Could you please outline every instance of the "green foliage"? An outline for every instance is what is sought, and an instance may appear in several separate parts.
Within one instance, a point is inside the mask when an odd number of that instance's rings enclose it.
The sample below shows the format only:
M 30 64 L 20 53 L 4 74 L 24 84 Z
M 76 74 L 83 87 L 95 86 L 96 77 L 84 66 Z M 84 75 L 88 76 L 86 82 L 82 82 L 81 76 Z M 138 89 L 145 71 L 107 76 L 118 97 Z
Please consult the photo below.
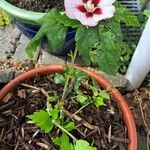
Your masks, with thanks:
M 35 37 L 30 42 L 26 49 L 29 57 L 31 58 L 35 55 L 37 47 L 41 42 L 43 37 L 47 37 L 49 45 L 50 50 L 54 52 L 60 48 L 63 44 L 65 40 L 66 34 L 68 28 L 76 28 L 76 34 L 75 38 L 76 44 L 76 49 L 78 50 L 79 54 L 83 59 L 86 65 L 91 65 L 91 63 L 98 65 L 100 69 L 108 74 L 116 74 L 118 70 L 121 61 L 121 64 L 127 57 L 128 59 L 130 55 L 122 56 L 122 50 L 124 54 L 130 52 L 130 50 L 126 43 L 123 43 L 123 36 L 121 31 L 120 24 L 123 23 L 129 26 L 139 26 L 139 23 L 136 17 L 126 7 L 122 5 L 118 2 L 115 3 L 116 11 L 114 17 L 101 22 L 95 27 L 86 27 L 82 25 L 79 21 L 68 18 L 65 14 L 61 14 L 55 9 L 52 10 L 37 22 L 41 27 L 41 28 Z M 120 61 L 120 57 L 122 60 Z M 93 50 L 94 47 L 94 52 Z
M 144 9 L 144 14 L 148 17 L 150 17 L 150 8 L 145 10 Z
M 60 149 L 61 150 L 74 150 L 73 146 L 69 141 L 69 136 L 68 138 L 67 134 L 63 133 L 60 137 L 52 138 L 53 142 L 55 143 L 53 144 L 59 145 Z
M 9 15 L 5 12 L 1 10 L 0 11 L 0 27 L 4 26 L 8 26 L 11 25 L 11 21 Z
M 34 123 L 46 133 L 48 133 L 52 131 L 52 129 L 59 128 L 61 131 L 57 137 L 53 138 L 52 139 L 53 143 L 57 145 L 58 145 L 60 150 L 80 150 L 84 149 L 91 150 L 96 150 L 96 148 L 90 145 L 87 141 L 79 139 L 79 140 L 70 133 L 75 129 L 76 129 L 75 123 L 71 121 L 69 121 L 69 118 L 65 120 L 64 119 L 65 117 L 63 116 L 65 112 L 63 106 L 63 102 L 57 99 L 57 97 L 54 98 L 54 96 L 50 96 L 47 100 L 46 106 L 47 106 L 45 110 L 40 110 L 36 112 L 35 111 L 32 115 L 26 116 Z M 84 105 L 77 111 L 79 112 L 80 111 L 88 105 L 86 104 L 93 104 L 97 107 L 101 106 L 105 106 L 104 100 L 106 99 L 109 100 L 110 98 L 108 94 L 104 91 L 100 90 L 98 85 L 96 81 L 92 79 L 92 85 L 90 84 L 88 85 L 89 80 L 86 74 L 77 69 L 75 69 L 71 67 L 65 67 L 65 72 L 62 76 L 62 74 L 56 74 L 54 78 L 55 83 L 60 84 L 65 84 L 65 82 L 67 82 L 68 75 L 71 82 L 73 78 L 74 83 L 78 83 L 76 88 L 72 88 L 75 92 L 77 94 L 76 99 L 81 105 Z M 89 94 L 88 96 L 78 88 L 82 84 L 86 85 L 88 86 L 88 90 L 91 91 L 91 97 Z M 58 95 L 53 91 L 52 90 L 49 94 L 54 93 L 54 95 Z M 72 140 L 69 138 L 71 136 Z M 55 106 L 54 104 L 55 101 Z
M 74 122 L 69 122 L 64 126 L 64 130 L 65 129 L 70 132 L 71 131 L 75 129 L 76 129 Z
M 123 37 L 120 25 L 120 23 L 115 21 L 115 18 L 113 18 L 107 21 L 106 22 L 105 27 L 103 24 L 99 26 L 99 31 L 101 39 L 101 42 L 95 46 L 94 50 L 91 52 L 92 62 L 96 65 L 98 65 L 101 70 L 108 74 L 110 74 L 114 75 L 118 72 L 119 66 L 121 63 L 119 62 L 124 62 L 129 60 L 131 54 L 131 50 L 128 45 L 127 43 L 123 42 Z
M 41 111 L 35 112 L 31 115 L 30 116 L 26 116 L 33 121 L 31 122 L 33 122 L 39 127 L 46 133 L 50 132 L 52 130 L 53 126 L 52 122 L 51 122 L 49 114 L 45 111 L 43 110 L 39 110 Z
M 137 19 L 134 15 L 129 9 L 117 2 L 116 4 L 115 2 L 116 10 L 115 17 L 114 18 L 117 22 L 122 23 L 124 23 L 128 26 L 136 26 L 134 27 L 140 26 L 140 25 Z
M 62 74 L 57 74 L 56 72 L 54 79 L 55 83 L 58 84 L 64 84 L 67 80 L 68 77 L 73 80 L 73 83 L 70 83 L 74 85 L 72 86 L 71 84 L 67 89 L 67 94 L 69 94 L 73 88 L 75 92 L 78 93 L 79 93 L 79 87 L 83 81 L 84 82 L 88 80 L 88 79 L 87 75 L 83 72 L 77 69 L 71 68 L 73 67 L 67 67 L 67 66 L 64 68 L 65 72 L 62 76 Z
M 94 103 L 96 107 L 105 106 L 107 105 L 104 103 L 104 101 L 105 99 L 110 100 L 109 94 L 108 94 L 104 91 L 100 91 L 99 93 L 93 96 L 93 103 Z
M 106 91 L 100 90 L 100 89 L 93 86 L 90 87 L 93 92 L 92 102 L 96 107 L 105 106 L 107 105 L 104 103 L 104 100 L 110 100 L 110 96 L 109 95 Z
M 77 142 L 76 140 L 75 149 L 76 150 L 96 150 L 96 148 L 91 146 L 90 146 L 88 142 L 83 140 L 78 140 Z
M 76 41 L 76 48 L 78 49 L 80 57 L 81 55 L 84 61 L 85 61 L 86 65 L 90 65 L 91 61 L 90 55 L 90 51 L 94 45 L 98 42 L 99 42 L 99 36 L 98 29 L 97 27 L 87 28 L 83 26 L 82 26 L 78 28 L 77 31 L 75 39 Z
M 81 104 L 85 104 L 88 100 L 88 96 L 85 95 L 81 92 L 77 94 L 79 95 L 76 96 L 76 100 Z
M 76 139 L 75 144 L 74 146 L 71 142 L 70 144 L 69 137 L 68 138 L 67 134 L 63 133 L 60 137 L 52 138 L 52 141 L 61 148 L 59 149 L 62 150 L 96 150 L 96 148 L 91 146 L 90 145 L 87 141 L 83 140 L 77 140 Z
M 65 83 L 66 80 L 64 76 L 61 74 L 56 73 L 54 78 L 54 82 L 57 84 L 60 84 L 63 83 L 61 84 Z

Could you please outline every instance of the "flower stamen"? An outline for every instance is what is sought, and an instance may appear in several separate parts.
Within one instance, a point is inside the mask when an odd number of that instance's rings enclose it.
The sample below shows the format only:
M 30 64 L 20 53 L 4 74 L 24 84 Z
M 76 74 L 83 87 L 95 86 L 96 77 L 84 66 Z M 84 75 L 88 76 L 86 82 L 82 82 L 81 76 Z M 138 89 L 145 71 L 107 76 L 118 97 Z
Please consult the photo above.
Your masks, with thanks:
M 92 0 L 88 0 L 84 5 L 84 6 L 88 13 L 89 12 L 94 12 L 97 7 L 94 6 L 96 5 L 94 5 Z

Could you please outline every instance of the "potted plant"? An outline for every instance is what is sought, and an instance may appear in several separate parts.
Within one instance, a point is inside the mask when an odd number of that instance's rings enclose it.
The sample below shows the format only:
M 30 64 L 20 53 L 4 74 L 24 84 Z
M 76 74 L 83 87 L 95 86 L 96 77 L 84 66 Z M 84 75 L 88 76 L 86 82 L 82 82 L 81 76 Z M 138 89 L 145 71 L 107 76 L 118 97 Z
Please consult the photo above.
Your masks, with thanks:
M 118 44 L 122 42 L 123 41 L 123 37 L 121 32 L 120 23 L 124 23 L 129 26 L 137 26 L 139 25 L 136 19 L 130 11 L 126 8 L 117 2 L 115 2 L 116 11 L 112 10 L 109 12 L 111 16 L 106 16 L 107 20 L 106 22 L 102 20 L 101 20 L 99 24 L 97 24 L 96 29 L 101 28 L 100 33 L 100 35 L 96 34 L 94 35 L 95 32 L 99 32 L 94 29 L 90 28 L 86 30 L 86 34 L 84 34 L 82 38 L 79 38 L 83 40 L 78 43 L 76 38 L 78 33 L 80 32 L 80 35 L 82 35 L 81 29 L 81 27 L 79 31 L 78 28 L 79 26 L 72 24 L 71 23 L 72 19 L 76 19 L 70 16 L 71 20 L 66 20 L 65 24 L 65 20 L 60 22 L 60 21 L 53 25 L 52 24 L 48 26 L 49 30 L 48 35 L 45 35 L 45 32 L 43 36 L 48 36 L 48 43 L 50 43 L 50 37 L 56 37 L 55 35 L 60 35 L 58 36 L 57 37 L 61 37 L 64 39 L 55 39 L 52 41 L 57 41 L 57 43 L 60 42 L 57 47 L 55 44 L 51 43 L 49 51 L 52 53 L 62 54 L 60 50 L 65 40 L 65 38 L 68 42 L 69 43 L 65 45 L 69 47 L 63 49 L 72 50 L 74 49 L 74 37 L 77 44 L 78 45 L 80 45 L 80 49 L 83 51 L 79 53 L 81 54 L 79 55 L 84 55 L 85 51 L 88 51 L 86 49 L 82 49 L 83 48 L 81 46 L 85 43 L 89 43 L 90 45 L 86 46 L 88 50 L 93 48 L 94 45 L 98 42 L 102 42 L 101 39 L 106 39 L 102 45 L 96 47 L 96 48 L 100 53 L 100 49 L 110 49 L 109 47 L 104 45 L 112 44 L 111 45 L 110 47 L 114 47 L 114 49 L 116 49 L 115 53 L 111 52 L 111 56 L 116 54 L 116 57 L 113 58 L 120 59 L 119 55 L 122 54 L 123 57 L 122 57 L 121 61 L 127 60 L 130 50 L 130 49 L 127 45 L 123 44 Z M 21 30 L 25 31 L 28 34 L 26 30 L 31 24 L 32 26 L 29 30 L 29 32 L 33 29 L 33 25 L 36 28 L 40 26 L 41 27 L 42 22 L 40 22 L 41 18 L 46 16 L 47 13 L 36 12 L 30 11 L 16 7 L 10 3 L 11 2 L 5 0 L 1 0 L 0 3 L 0 8 L 1 8 L 8 12 L 17 22 L 15 21 L 18 25 L 19 27 L 19 24 L 24 22 L 25 26 L 21 24 L 19 28 L 25 28 Z M 99 56 L 93 52 L 91 56 L 93 61 L 97 63 L 98 61 L 98 65 L 104 70 L 101 64 L 105 62 L 102 60 L 109 57 L 104 50 L 105 56 L 104 54 Z M 116 60 L 112 59 L 112 57 L 110 57 L 109 62 L 110 60 L 109 65 L 113 64 L 116 66 L 111 66 L 112 69 L 116 71 L 118 67 L 116 67 L 117 65 Z M 88 36 L 99 38 L 99 40 L 88 41 Z M 62 29 L 64 29 L 61 33 L 57 30 L 60 26 L 58 28 L 57 24 L 61 24 Z M 86 54 L 86 61 L 84 57 L 84 59 L 87 64 L 89 64 L 89 56 L 90 55 Z M 62 26 L 66 26 L 69 31 L 68 33 L 67 31 L 67 35 L 63 32 L 66 32 L 66 28 L 62 27 Z M 80 14 L 82 16 L 86 13 L 82 10 L 81 9 Z M 66 15 L 61 13 L 62 15 L 62 19 L 66 19 Z M 71 28 L 76 29 L 76 31 L 78 31 L 75 36 L 75 30 L 69 29 Z M 36 43 L 40 44 L 41 40 L 42 39 L 36 41 Z M 66 8 L 64 6 L 63 11 L 67 12 Z M 109 31 L 104 36 L 103 32 L 105 32 L 105 31 Z M 110 42 L 107 40 L 111 40 L 112 37 L 113 41 L 114 42 Z M 105 71 L 108 73 L 107 69 L 106 71 L 107 66 L 105 66 Z M 53 18 L 48 21 L 52 23 Z M 112 16 L 113 15 L 114 15 L 113 19 L 108 17 Z M 114 71 L 110 71 L 110 73 L 114 73 Z M 90 33 L 92 31 L 93 35 Z M 106 1 L 106 6 L 107 4 L 107 0 Z M 111 1 L 111 3 L 113 2 L 115 1 Z M 80 18 L 76 18 L 77 20 Z M 103 26 L 106 28 L 102 28 Z M 121 53 L 120 49 L 122 49 Z M 116 43 L 117 45 L 113 44 Z M 32 1 L 29 2 L 32 3 Z M 103 16 L 102 19 L 104 19 Z M 88 23 L 87 26 L 89 26 Z M 95 57 L 98 56 L 98 58 Z M 69 21 L 68 23 L 66 22 Z M 81 24 L 83 23 L 82 21 Z M 87 35 L 90 34 L 92 35 Z
M 101 126 L 96 126 L 97 120 L 108 113 L 108 118 L 118 112 L 119 112 L 118 107 L 121 111 L 123 120 L 127 128 L 128 140 L 125 138 L 114 138 L 115 142 L 117 139 L 121 142 L 127 142 L 129 150 L 137 150 L 137 141 L 135 125 L 132 115 L 125 101 L 118 91 L 107 81 L 101 76 L 101 75 L 80 67 L 74 66 L 74 62 L 77 54 L 81 55 L 86 64 L 90 65 L 92 61 L 98 64 L 102 71 L 110 74 L 114 74 L 117 72 L 121 54 L 130 48 L 123 42 L 123 38 L 120 27 L 120 23 L 123 22 L 129 25 L 137 26 L 139 24 L 135 16 L 126 8 L 119 3 L 114 1 L 106 0 L 101 1 L 97 0 L 84 0 L 80 1 L 76 0 L 73 1 L 65 0 L 65 5 L 66 13 L 62 14 L 54 8 L 52 10 L 40 19 L 36 21 L 41 27 L 26 49 L 29 57 L 32 58 L 35 54 L 37 48 L 45 35 L 47 37 L 50 48 L 54 49 L 54 51 L 63 44 L 66 36 L 66 33 L 70 27 L 76 29 L 75 42 L 76 40 L 76 47 L 74 51 L 70 53 L 71 59 L 71 66 L 53 65 L 29 71 L 19 76 L 6 85 L 0 92 L 0 99 L 8 102 L 9 96 L 14 100 L 22 98 L 21 102 L 25 102 L 25 109 L 22 114 L 24 119 L 20 121 L 26 124 L 26 112 L 30 120 L 35 123 L 43 130 L 49 133 L 47 138 L 50 139 L 49 143 L 43 139 L 45 143 L 37 142 L 41 147 L 56 149 L 59 147 L 62 150 L 71 149 L 76 150 L 87 149 L 91 150 L 100 149 L 101 145 L 105 149 L 115 148 L 116 145 L 111 146 L 111 134 L 115 130 L 112 126 L 112 121 L 104 117 L 106 122 L 101 124 L 106 124 L 106 130 L 99 130 Z M 33 94 L 33 98 L 30 102 L 34 101 L 37 95 L 40 105 L 44 99 L 44 105 L 38 106 L 38 105 L 31 111 L 32 103 L 26 104 Z M 117 103 L 116 111 L 114 112 L 114 106 L 110 105 L 108 100 L 105 104 L 105 99 L 109 100 L 109 93 Z M 36 78 L 37 75 L 46 75 L 53 73 L 64 73 L 64 75 L 58 74 L 55 76 L 46 77 L 46 82 L 41 76 Z M 94 121 L 96 121 L 94 125 L 93 124 L 94 113 L 98 114 L 102 111 L 100 105 L 102 105 L 105 111 Z M 82 112 L 87 108 L 89 109 L 85 112 L 89 114 L 91 120 L 81 119 L 86 116 Z M 92 136 L 95 139 L 87 139 L 88 135 L 92 135 L 98 132 L 98 137 Z M 22 85 L 28 89 L 20 89 L 19 83 L 24 82 Z M 26 139 L 24 129 L 21 129 L 23 139 Z M 104 136 L 99 144 L 99 136 L 101 132 Z M 86 73 L 91 79 L 91 80 L 83 75 L 80 71 Z M 35 138 L 39 131 L 38 130 L 31 136 Z M 38 85 L 36 81 L 40 81 L 42 85 L 38 87 L 34 85 Z M 2 104 L 2 108 L 6 108 L 9 104 Z M 104 90 L 99 89 L 97 82 Z M 42 86 L 46 84 L 50 85 L 46 88 Z M 51 85 L 55 85 L 53 89 L 49 89 Z M 32 140 L 28 141 L 29 145 L 31 145 Z M 93 132 L 88 132 L 89 127 Z M 70 118 L 74 120 L 74 122 L 70 122 Z M 85 128 L 77 128 L 81 126 L 87 127 Z M 23 108 L 22 104 L 21 104 L 19 108 Z M 19 117 L 12 115 L 17 119 Z M 62 92 L 62 96 L 60 97 L 61 94 L 58 92 Z M 18 86 L 18 89 L 14 88 L 14 87 Z M 40 96 L 44 94 L 44 98 Z M 75 115 L 79 113 L 81 116 Z M 42 137 L 46 135 L 42 133 Z M 118 117 L 114 120 L 119 120 Z M 11 141 L 10 136 L 8 141 Z M 122 130 L 120 132 L 116 132 L 121 134 Z M 10 95 L 10 93 L 14 89 L 14 90 Z M 108 138 L 108 140 L 102 140 Z
M 36 21 L 40 19 L 47 13 L 41 12 L 32 11 L 17 7 L 11 3 L 19 2 L 20 1 L 10 1 L 10 2 L 6 0 L 1 0 L 0 3 L 0 8 L 5 11 L 11 16 L 12 20 L 12 21 L 21 32 L 29 38 L 33 38 L 39 30 L 40 26 Z M 75 30 L 69 29 L 66 35 L 66 39 L 64 44 L 61 48 L 56 51 L 58 52 L 54 54 L 56 55 L 62 55 L 67 53 L 70 49 L 74 49 L 74 42 Z M 24 1 L 20 2 L 22 3 L 24 3 Z M 30 3 L 29 1 L 26 3 Z M 44 2 L 42 1 L 41 1 L 42 3 Z M 40 3 L 39 5 L 41 5 Z
M 51 66 L 34 69 L 24 73 L 8 83 L 0 92 L 0 98 L 1 102 L 0 107 L 2 110 L 1 120 L 6 120 L 5 123 L 2 122 L 1 130 L 3 130 L 1 144 L 2 148 L 18 148 L 24 146 L 31 148 L 42 148 L 49 149 L 47 148 L 58 149 L 56 148 L 67 150 L 73 149 L 78 150 L 86 149 L 95 150 L 100 148 L 105 149 L 110 148 L 110 146 L 115 146 L 116 142 L 128 142 L 128 150 L 137 150 L 137 138 L 134 120 L 126 102 L 119 92 L 106 80 L 99 74 L 81 67 L 75 66 L 49 65 Z M 125 136 L 121 137 L 122 132 L 124 130 L 120 124 L 122 118 L 127 129 L 127 140 Z M 119 119 L 109 120 L 113 115 L 117 117 L 118 107 L 121 111 Z M 117 107 L 114 107 L 112 100 L 109 99 L 109 94 L 113 100 L 117 103 Z M 41 132 L 33 123 L 33 122 L 43 130 Z M 98 123 L 101 117 L 104 122 Z M 103 90 L 98 87 L 95 81 L 98 83 Z M 27 121 L 30 119 L 32 120 L 32 124 Z M 98 141 L 96 141 L 96 136 L 99 136 Z M 65 84 L 63 90 L 62 88 L 62 84 Z M 105 126 L 105 130 L 103 132 L 103 125 Z M 53 73 L 58 73 L 54 76 L 52 76 Z M 87 75 L 92 79 L 93 80 L 88 79 Z M 12 141 L 12 137 L 16 135 L 14 139 Z M 100 134 L 105 136 L 101 138 Z M 40 77 L 37 75 L 45 75 Z M 11 123 L 4 124 L 9 121 Z M 18 130 L 18 135 L 15 134 Z M 119 132 L 119 135 L 114 132 Z M 116 149 L 119 149 L 118 144 Z M 62 92 L 62 96 L 59 94 Z M 119 137 L 113 137 L 117 135 Z M 121 132 L 118 131 L 121 129 Z

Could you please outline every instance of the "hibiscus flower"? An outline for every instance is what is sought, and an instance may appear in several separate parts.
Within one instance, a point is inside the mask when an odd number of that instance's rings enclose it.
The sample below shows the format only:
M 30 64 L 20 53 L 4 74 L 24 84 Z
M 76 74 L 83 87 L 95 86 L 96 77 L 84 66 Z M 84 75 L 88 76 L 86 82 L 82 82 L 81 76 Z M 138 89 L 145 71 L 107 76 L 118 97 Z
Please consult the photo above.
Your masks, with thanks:
M 81 23 L 82 24 L 86 26 L 96 26 L 100 20 L 101 20 L 113 17 L 115 10 L 115 6 L 112 4 L 116 1 L 114 0 L 65 0 L 65 7 L 66 15 L 70 18 L 72 19 L 76 19 L 80 21 Z

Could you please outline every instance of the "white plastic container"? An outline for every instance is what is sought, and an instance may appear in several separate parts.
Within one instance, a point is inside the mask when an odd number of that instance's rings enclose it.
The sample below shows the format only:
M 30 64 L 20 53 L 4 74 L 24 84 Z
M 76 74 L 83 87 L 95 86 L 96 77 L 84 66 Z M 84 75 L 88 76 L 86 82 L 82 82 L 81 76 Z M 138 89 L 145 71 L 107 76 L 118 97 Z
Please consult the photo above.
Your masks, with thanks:
M 127 88 L 128 90 L 132 90 L 138 88 L 142 83 L 145 78 L 150 71 L 150 17 L 147 22 L 144 30 L 138 44 L 133 56 L 130 64 L 126 74 L 126 78 L 128 79 L 128 83 Z

